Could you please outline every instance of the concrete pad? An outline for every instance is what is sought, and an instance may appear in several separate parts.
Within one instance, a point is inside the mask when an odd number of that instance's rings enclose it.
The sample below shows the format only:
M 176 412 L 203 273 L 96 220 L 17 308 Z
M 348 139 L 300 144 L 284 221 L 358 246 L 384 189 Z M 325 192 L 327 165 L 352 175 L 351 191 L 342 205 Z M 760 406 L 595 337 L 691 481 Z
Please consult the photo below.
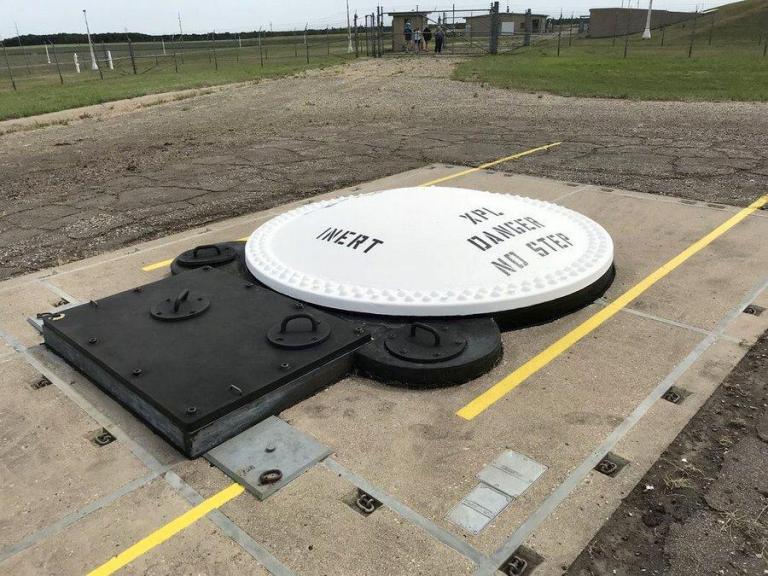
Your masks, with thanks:
M 366 517 L 352 507 L 357 494 L 355 487 L 347 483 L 320 463 L 262 503 L 246 493 L 222 507 L 222 511 L 252 537 L 263 545 L 291 570 L 301 575 L 346 574 L 352 575 L 395 574 L 428 574 L 449 570 L 450 574 L 471 574 L 472 562 L 434 540 L 425 532 L 383 507 Z M 174 469 L 183 479 L 206 497 L 216 493 L 230 484 L 231 480 L 218 470 L 199 460 L 178 465 Z
M 160 478 L 150 484 L 120 499 L 109 507 L 94 513 L 62 532 L 24 551 L 0 564 L 0 572 L 21 576 L 45 574 L 68 575 L 81 575 L 97 567 L 187 510 L 190 506 Z M 181 533 L 150 551 L 119 572 L 123 574 L 159 575 L 176 574 L 246 574 L 259 576 L 269 574 L 254 559 L 228 538 L 222 535 L 217 527 L 204 518 Z
M 68 365 L 61 359 L 43 345 L 29 349 L 29 354 L 43 366 L 60 377 L 71 386 L 74 392 L 78 394 L 107 420 L 115 424 L 130 438 L 162 465 L 167 465 L 187 459 L 183 455 L 121 405 L 110 397 L 83 375 Z
M 451 575 L 470 574 L 472 570 L 471 562 L 433 539 L 426 532 L 406 522 L 387 508 L 380 508 L 366 518 L 350 506 L 357 490 L 324 467 L 315 467 L 263 503 L 249 496 L 239 498 L 225 505 L 221 510 L 256 540 L 262 543 L 289 568 L 298 574 L 307 575 L 340 574 L 350 575 L 407 574 L 429 574 L 449 571 Z
M 500 365 L 489 374 L 460 387 L 429 391 L 402 390 L 359 378 L 349 378 L 283 413 L 288 421 L 337 451 L 338 461 L 450 531 L 462 533 L 444 518 L 451 508 L 476 485 L 475 474 L 506 449 L 516 450 L 550 468 L 524 495 L 514 501 L 482 534 L 467 539 L 486 553 L 496 547 L 508 531 L 521 521 L 553 487 L 599 443 L 697 342 L 701 335 L 628 314 L 612 320 L 472 421 L 463 421 L 454 412 L 595 311 L 589 308 L 550 325 L 504 334 L 505 355 Z M 665 355 L 654 353 L 663 348 Z
M 649 290 L 635 304 L 638 310 L 661 317 L 657 320 L 624 313 L 615 316 L 472 421 L 463 421 L 454 412 L 600 309 L 596 304 L 550 324 L 504 334 L 505 357 L 486 377 L 453 389 L 418 391 L 393 388 L 355 376 L 284 412 L 283 418 L 337 451 L 337 461 L 419 514 L 486 553 L 497 550 L 703 337 L 701 332 L 665 323 L 667 319 L 709 330 L 753 288 L 766 269 L 754 239 L 765 237 L 768 219 L 761 214 L 742 223 Z M 350 507 L 356 489 L 320 465 L 262 503 L 245 494 L 224 506 L 224 512 L 286 565 L 300 574 L 467 573 L 473 569 L 467 560 L 385 506 L 366 518 Z M 515 193 L 559 202 L 597 220 L 611 232 L 616 244 L 617 278 L 607 297 L 616 297 L 738 211 L 650 195 L 598 188 L 486 170 L 448 181 L 445 185 Z M 466 170 L 462 167 L 434 165 L 153 241 L 0 284 L 0 329 L 18 339 L 27 335 L 26 316 L 51 307 L 47 299 L 60 288 L 82 300 L 103 297 L 165 276 L 166 267 L 145 274 L 140 267 L 175 256 L 194 245 L 244 237 L 268 218 L 302 203 L 329 197 L 418 184 Z M 693 393 L 679 406 L 657 404 L 615 450 L 632 461 L 616 479 L 593 475 L 545 521 L 526 543 L 546 558 L 540 573 L 561 573 L 560 564 L 573 557 L 619 502 L 626 484 L 637 479 L 741 356 L 746 347 L 723 341 L 712 348 L 679 382 Z M 472 538 L 444 519 L 447 512 L 477 484 L 476 474 L 505 450 L 514 450 L 547 466 L 548 470 L 480 534 Z M 30 353 L 161 463 L 170 465 L 206 498 L 231 483 L 222 473 L 201 460 L 190 463 L 104 394 L 42 347 L 34 347 Z M 252 564 L 236 565 L 229 540 L 221 538 L 206 519 L 199 524 L 201 536 L 191 531 L 188 546 L 201 550 L 201 570 L 248 572 Z M 145 536 L 162 522 L 149 513 L 139 520 L 118 506 L 134 494 L 118 500 L 109 513 L 127 526 L 133 541 L 120 540 L 116 550 L 95 549 L 97 558 L 81 553 L 96 565 L 120 548 Z M 166 573 L 188 571 L 183 550 L 172 547 L 181 535 L 134 563 L 128 570 Z M 22 553 L 30 566 L 46 568 L 60 561 L 74 572 L 76 555 L 55 536 Z M 169 504 L 146 486 L 135 493 L 137 510 L 156 508 L 168 517 L 188 505 Z M 768 316 L 738 318 L 728 333 L 747 342 L 768 326 Z M 3 367 L 15 356 L 0 352 Z M 50 284 L 40 292 L 42 276 Z M 768 293 L 756 300 L 768 304 Z
M 3 504 L 0 514 L 0 547 L 7 547 L 96 499 L 104 496 L 149 472 L 119 441 L 98 448 L 92 441 L 93 432 L 102 428 L 70 401 L 53 384 L 36 390 L 31 387 L 42 377 L 18 356 L 2 363 L 0 373 L 0 459 L 0 500 Z
M 11 335 L 13 339 L 28 347 L 42 342 L 41 336 L 27 323 L 27 318 L 34 316 L 38 313 L 50 310 L 62 297 L 34 280 L 30 283 L 2 291 L 0 295 L 0 331 Z
M 615 510 L 623 499 L 644 475 L 671 441 L 683 428 L 746 352 L 744 348 L 730 342 L 720 341 L 712 346 L 683 376 L 676 384 L 693 393 L 678 405 L 659 399 L 634 428 L 617 445 L 613 451 L 631 462 L 614 479 L 592 471 L 584 480 L 529 538 L 526 544 L 546 559 L 537 570 L 536 575 L 559 576 L 576 557 Z
M 723 211 L 680 202 L 674 203 L 653 201 L 653 196 L 640 197 L 636 194 L 631 196 L 604 191 L 595 187 L 589 188 L 563 200 L 562 204 L 597 221 L 610 233 L 614 241 L 617 276 L 606 296 L 611 299 L 626 291 L 670 259 L 713 230 L 730 216 Z M 632 305 L 644 311 L 656 313 L 649 305 L 638 304 L 647 301 L 641 297 Z

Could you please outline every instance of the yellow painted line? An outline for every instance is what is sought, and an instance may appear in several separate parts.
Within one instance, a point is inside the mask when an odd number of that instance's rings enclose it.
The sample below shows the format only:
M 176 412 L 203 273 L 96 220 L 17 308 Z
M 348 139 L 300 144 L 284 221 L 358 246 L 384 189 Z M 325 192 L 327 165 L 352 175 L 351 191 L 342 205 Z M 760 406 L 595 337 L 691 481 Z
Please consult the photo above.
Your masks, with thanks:
M 481 165 L 477 167 L 464 170 L 454 174 L 432 180 L 419 186 L 431 186 L 459 177 L 486 169 L 505 162 L 518 159 L 537 152 L 561 145 L 563 142 L 555 142 L 546 145 L 531 149 L 509 156 L 490 162 Z
M 528 150 L 487 163 L 481 165 L 477 167 L 468 169 L 421 184 L 419 186 L 430 186 L 482 170 L 502 163 L 521 158 L 528 155 L 554 147 L 559 146 L 563 142 L 556 142 Z M 150 264 L 142 267 L 143 272 L 148 272 L 167 267 L 172 263 L 173 259 L 169 259 Z M 240 238 L 239 241 L 247 241 L 248 237 Z
M 459 410 L 457 415 L 467 420 L 473 419 L 505 396 L 519 385 L 612 317 L 660 280 L 760 208 L 768 203 L 768 194 L 740 211 L 656 270 L 580 325 L 561 338 Z
M 173 259 L 169 259 L 157 262 L 142 267 L 143 272 L 149 272 L 158 269 L 168 267 L 172 263 Z
M 211 511 L 220 507 L 242 493 L 245 489 L 240 484 L 234 483 L 207 499 L 122 552 L 97 568 L 88 573 L 88 576 L 105 576 L 110 575 L 124 567 L 137 558 L 145 554 L 205 516 Z

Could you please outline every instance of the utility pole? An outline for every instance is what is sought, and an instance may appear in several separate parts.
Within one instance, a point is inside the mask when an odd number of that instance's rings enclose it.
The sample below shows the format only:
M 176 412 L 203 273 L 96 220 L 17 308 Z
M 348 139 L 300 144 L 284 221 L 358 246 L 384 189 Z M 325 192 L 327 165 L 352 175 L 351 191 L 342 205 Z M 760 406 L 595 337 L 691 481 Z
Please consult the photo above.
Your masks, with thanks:
M 347 52 L 351 54 L 354 50 L 352 40 L 351 28 L 350 19 L 349 4 L 348 0 L 346 2 L 347 19 L 348 29 L 348 48 Z
M 98 65 L 96 61 L 95 54 L 93 46 L 89 29 L 89 26 L 87 18 L 87 13 L 85 9 L 83 9 L 84 18 L 86 26 L 87 36 L 89 46 L 91 61 L 91 70 L 95 71 L 99 69 Z
M 645 28 L 641 38 L 645 39 L 651 39 L 651 26 L 652 8 L 652 4 L 653 0 L 649 0 L 649 4 Z

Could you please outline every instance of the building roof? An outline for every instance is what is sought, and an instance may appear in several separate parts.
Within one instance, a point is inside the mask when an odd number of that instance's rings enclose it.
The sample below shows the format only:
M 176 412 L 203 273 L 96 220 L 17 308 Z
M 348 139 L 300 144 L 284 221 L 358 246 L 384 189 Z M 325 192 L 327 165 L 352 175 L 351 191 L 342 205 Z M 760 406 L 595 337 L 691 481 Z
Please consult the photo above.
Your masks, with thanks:
M 397 11 L 395 12 L 391 12 L 385 13 L 389 16 L 424 16 L 432 13 L 432 11 Z
M 508 16 L 520 16 L 524 17 L 526 15 L 525 13 L 509 12 L 499 12 L 499 17 Z M 486 18 L 490 17 L 490 14 L 482 14 L 480 15 L 468 16 L 464 19 L 467 20 L 478 18 Z M 531 16 L 534 17 L 549 17 L 545 14 L 538 14 L 532 13 Z

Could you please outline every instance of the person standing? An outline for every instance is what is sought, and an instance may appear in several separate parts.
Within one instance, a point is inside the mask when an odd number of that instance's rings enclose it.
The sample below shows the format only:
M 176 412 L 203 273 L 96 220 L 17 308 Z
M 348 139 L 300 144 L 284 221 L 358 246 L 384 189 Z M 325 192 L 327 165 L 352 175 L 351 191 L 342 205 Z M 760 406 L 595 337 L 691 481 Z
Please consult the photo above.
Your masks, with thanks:
M 444 29 L 439 25 L 435 34 L 435 54 L 441 54 L 445 36 Z
M 413 36 L 413 31 L 412 26 L 410 21 L 406 21 L 404 27 L 404 33 L 405 49 L 407 53 L 410 49 L 411 45 Z
M 432 38 L 432 32 L 428 24 L 424 27 L 423 34 L 422 32 L 424 43 L 424 47 L 425 51 L 429 51 L 429 44 Z
M 414 41 L 415 52 L 417 53 L 421 50 L 422 34 L 420 29 L 416 28 L 413 32 L 413 43 Z

